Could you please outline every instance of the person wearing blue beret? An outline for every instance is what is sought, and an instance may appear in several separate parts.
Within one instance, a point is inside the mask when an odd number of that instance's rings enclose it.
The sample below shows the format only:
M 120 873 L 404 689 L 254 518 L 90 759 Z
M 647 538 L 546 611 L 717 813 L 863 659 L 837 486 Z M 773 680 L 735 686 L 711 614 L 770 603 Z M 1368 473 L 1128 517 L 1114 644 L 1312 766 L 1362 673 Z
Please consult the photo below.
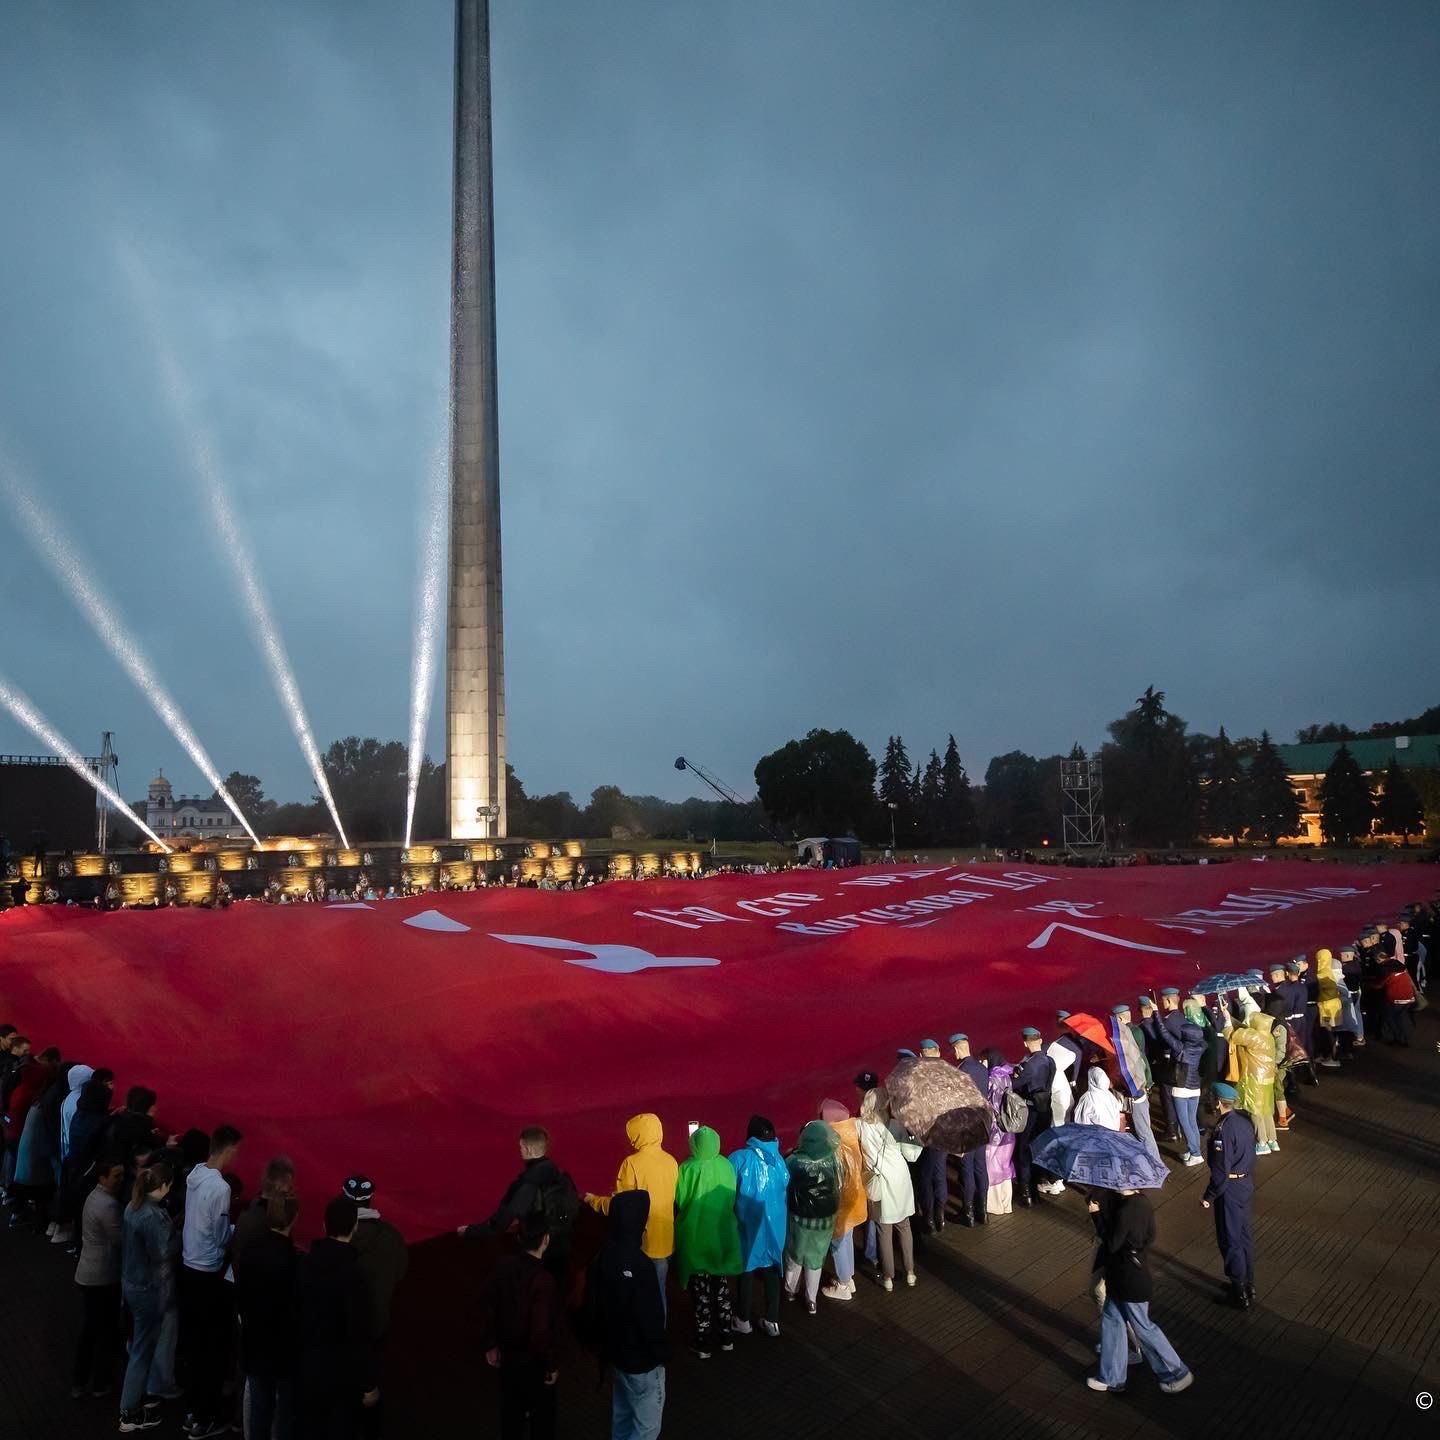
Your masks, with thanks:
M 1235 1086 L 1219 1080 L 1211 1088 L 1221 1117 L 1209 1136 L 1207 1155 L 1211 1177 L 1202 1197 L 1203 1207 L 1214 1211 L 1217 1243 L 1229 1282 L 1231 1302 L 1239 1309 L 1249 1310 L 1254 1302 L 1254 1252 L 1251 1218 L 1253 1187 L 1252 1172 L 1256 1150 L 1255 1129 L 1248 1115 L 1237 1108 L 1239 1097 Z

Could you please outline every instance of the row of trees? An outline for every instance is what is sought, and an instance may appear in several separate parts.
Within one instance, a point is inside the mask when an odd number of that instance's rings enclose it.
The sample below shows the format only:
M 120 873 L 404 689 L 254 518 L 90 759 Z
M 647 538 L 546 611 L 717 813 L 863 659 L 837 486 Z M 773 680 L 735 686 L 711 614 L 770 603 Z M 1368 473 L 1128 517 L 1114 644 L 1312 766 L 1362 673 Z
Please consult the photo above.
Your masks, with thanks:
M 980 786 L 972 783 L 953 734 L 922 761 L 912 760 L 902 735 L 890 735 L 878 765 L 863 742 L 844 730 L 814 729 L 760 759 L 755 768 L 758 799 L 744 806 L 695 797 L 679 803 L 599 785 L 582 806 L 568 791 L 530 795 L 512 767 L 507 767 L 508 829 L 512 835 L 540 837 L 678 837 L 758 840 L 774 834 L 853 833 L 875 845 L 926 846 L 1032 848 L 1061 840 L 1060 754 L 1039 758 L 1018 750 L 992 758 Z M 1269 844 L 1301 832 L 1300 801 L 1268 731 L 1255 738 L 1193 733 L 1154 687 L 1148 687 L 1132 708 L 1110 724 L 1102 751 L 1108 838 L 1117 846 L 1166 847 L 1213 836 Z M 1340 745 L 1317 797 L 1327 843 L 1349 846 L 1379 830 L 1406 838 L 1424 833 L 1426 805 L 1440 803 L 1440 776 L 1421 776 L 1424 795 L 1393 758 L 1374 791 L 1347 745 Z M 329 785 L 349 831 L 370 841 L 402 838 L 408 752 L 402 741 L 350 736 L 332 743 L 322 757 Z M 330 829 L 329 812 L 319 799 L 281 805 L 266 797 L 259 777 L 234 771 L 226 786 L 261 834 L 308 834 Z M 421 772 L 414 829 L 416 836 L 439 836 L 445 829 L 445 772 L 426 759 Z M 1440 706 L 1409 720 L 1371 727 L 1375 736 L 1440 730 Z M 1333 722 L 1299 731 L 1300 741 L 1344 741 L 1355 733 Z M 1085 758 L 1078 743 L 1069 754 Z

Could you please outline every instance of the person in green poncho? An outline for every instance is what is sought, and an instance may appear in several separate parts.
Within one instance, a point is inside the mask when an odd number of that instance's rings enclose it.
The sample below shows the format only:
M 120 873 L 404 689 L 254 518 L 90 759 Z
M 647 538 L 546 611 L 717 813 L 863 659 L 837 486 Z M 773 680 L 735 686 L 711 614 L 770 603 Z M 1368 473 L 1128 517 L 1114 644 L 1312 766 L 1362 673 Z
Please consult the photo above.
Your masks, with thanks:
M 675 1192 L 676 1222 L 676 1259 L 679 1282 L 690 1294 L 694 1325 L 693 1347 L 700 1359 L 709 1359 L 717 1342 L 722 1350 L 733 1350 L 730 1278 L 743 1270 L 739 1231 L 735 1213 L 737 1178 L 732 1162 L 721 1154 L 718 1132 L 707 1126 L 699 1126 L 690 1137 L 690 1158 L 680 1164 Z
M 822 1120 L 812 1120 L 802 1128 L 797 1149 L 786 1159 L 792 1182 L 787 1193 L 788 1219 L 784 1261 L 784 1287 L 789 1298 L 794 1299 L 803 1273 L 809 1314 L 816 1313 L 820 1275 L 828 1250 L 841 1197 L 836 1154 L 839 1140 L 831 1126 Z

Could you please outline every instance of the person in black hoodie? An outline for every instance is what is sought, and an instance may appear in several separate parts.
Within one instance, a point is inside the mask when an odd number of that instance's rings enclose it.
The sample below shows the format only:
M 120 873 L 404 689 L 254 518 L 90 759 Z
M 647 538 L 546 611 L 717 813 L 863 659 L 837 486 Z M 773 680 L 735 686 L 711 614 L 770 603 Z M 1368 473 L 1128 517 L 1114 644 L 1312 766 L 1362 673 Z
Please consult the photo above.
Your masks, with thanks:
M 460 1236 L 473 1238 L 488 1234 L 503 1234 L 532 1212 L 539 1211 L 545 1215 L 550 1239 L 544 1258 L 547 1268 L 563 1282 L 567 1274 L 572 1245 L 574 1220 L 579 1208 L 579 1197 L 572 1180 L 549 1156 L 550 1135 L 543 1127 L 534 1126 L 522 1130 L 518 1139 L 523 1169 L 509 1186 L 496 1209 L 487 1220 L 458 1228 Z
M 524 1440 L 528 1419 L 530 1440 L 552 1440 L 556 1433 L 556 1389 L 561 1318 L 557 1281 L 542 1263 L 549 1239 L 543 1212 L 531 1212 L 521 1220 L 519 1230 L 520 1253 L 500 1259 L 488 1284 L 482 1311 L 482 1342 L 488 1364 L 500 1371 L 500 1440 Z
M 300 1269 L 301 1398 L 306 1440 L 352 1440 L 358 1431 L 361 1409 L 379 1402 L 368 1292 L 359 1265 L 359 1255 L 350 1244 L 358 1224 L 357 1206 L 344 1196 L 328 1202 L 324 1215 L 325 1237 L 314 1242 Z
M 105 1146 L 106 1152 L 124 1155 L 128 1162 L 138 1154 L 148 1155 L 165 1147 L 166 1137 L 160 1133 L 155 1121 L 157 1094 L 146 1086 L 136 1085 L 128 1089 L 124 1108 L 111 1117 Z
M 1146 1254 L 1155 1237 L 1154 1213 L 1148 1199 L 1137 1190 L 1103 1191 L 1087 1205 L 1100 1243 L 1095 1265 L 1104 1276 L 1105 1298 L 1102 1314 L 1101 1358 L 1098 1373 L 1087 1377 L 1087 1385 L 1095 1391 L 1123 1392 L 1129 1358 L 1127 1325 L 1165 1394 L 1187 1389 L 1194 1379 L 1148 1311 L 1154 1288 Z
M 248 1246 L 234 1254 L 233 1262 L 240 1327 L 240 1365 L 245 1378 L 245 1433 L 268 1440 L 287 1440 L 296 1433 L 296 1389 L 299 1365 L 299 1329 L 296 1303 L 300 1260 L 290 1235 L 300 1207 L 293 1195 L 281 1194 L 267 1200 L 265 1229 L 251 1234 Z
M 631 1436 L 635 1440 L 653 1440 L 660 1434 L 665 1398 L 667 1361 L 669 1356 L 665 1314 L 656 1266 L 641 1248 L 641 1239 L 649 1217 L 650 1197 L 646 1190 L 617 1192 L 610 1203 L 608 1235 L 601 1253 L 591 1265 L 587 1283 L 588 1329 L 604 1362 L 612 1372 L 612 1417 L 614 1433 Z

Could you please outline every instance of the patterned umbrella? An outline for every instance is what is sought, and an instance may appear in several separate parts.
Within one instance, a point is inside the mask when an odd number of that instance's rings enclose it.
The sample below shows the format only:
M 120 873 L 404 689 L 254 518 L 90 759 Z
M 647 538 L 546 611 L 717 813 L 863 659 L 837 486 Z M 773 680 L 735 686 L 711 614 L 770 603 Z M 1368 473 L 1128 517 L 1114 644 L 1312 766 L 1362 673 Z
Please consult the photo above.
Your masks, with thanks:
M 1069 1182 L 1112 1190 L 1160 1188 L 1170 1173 L 1164 1164 L 1155 1160 L 1133 1135 L 1096 1125 L 1065 1124 L 1044 1132 L 1032 1155 L 1033 1163 Z
M 885 1081 L 891 1113 L 926 1145 L 953 1154 L 960 1154 L 987 1144 L 993 1117 L 986 1099 L 966 1074 L 938 1057 L 914 1057 L 900 1060 Z
M 1191 987 L 1193 992 L 1202 995 L 1215 995 L 1237 990 L 1241 988 L 1255 988 L 1261 985 L 1262 977 L 1257 969 L 1243 974 L 1234 973 L 1214 975 L 1201 980 Z

